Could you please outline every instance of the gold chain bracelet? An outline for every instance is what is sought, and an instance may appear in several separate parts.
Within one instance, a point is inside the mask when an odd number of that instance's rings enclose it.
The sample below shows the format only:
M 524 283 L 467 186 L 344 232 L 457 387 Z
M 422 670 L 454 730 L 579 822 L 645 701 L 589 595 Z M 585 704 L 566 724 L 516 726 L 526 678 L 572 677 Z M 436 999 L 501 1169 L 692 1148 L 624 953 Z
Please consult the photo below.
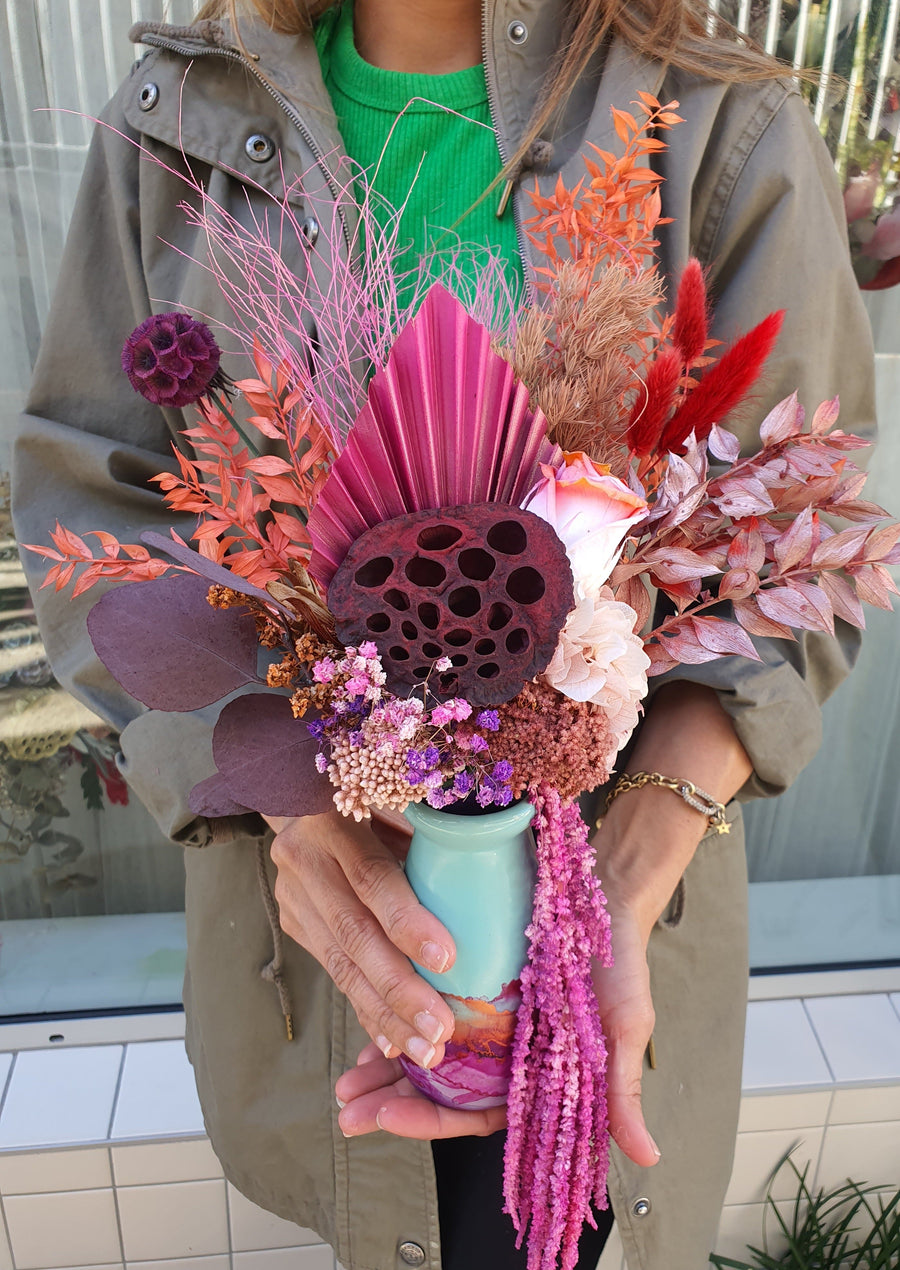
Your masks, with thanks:
M 622 773 L 607 797 L 606 810 L 618 794 L 650 785 L 668 789 L 677 794 L 688 805 L 707 817 L 710 828 L 714 828 L 718 834 L 730 833 L 730 826 L 726 819 L 726 807 L 688 780 L 668 777 L 656 772 L 647 772 L 642 771 L 635 773 Z

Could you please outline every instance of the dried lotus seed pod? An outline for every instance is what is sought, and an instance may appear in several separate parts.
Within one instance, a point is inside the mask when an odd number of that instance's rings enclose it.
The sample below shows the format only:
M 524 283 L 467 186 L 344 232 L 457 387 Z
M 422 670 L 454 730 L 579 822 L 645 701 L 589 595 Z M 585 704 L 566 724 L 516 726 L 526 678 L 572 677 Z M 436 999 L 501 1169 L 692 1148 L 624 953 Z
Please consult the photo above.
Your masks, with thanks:
M 514 697 L 524 684 L 546 668 L 557 645 L 559 633 L 574 602 L 572 573 L 564 546 L 550 525 L 532 513 L 503 504 L 482 503 L 407 514 L 371 528 L 354 543 L 329 586 L 328 601 L 342 643 L 356 645 L 371 639 L 378 646 L 390 690 L 401 694 L 429 679 L 429 687 L 438 697 L 463 696 L 474 706 L 494 706 Z M 449 656 L 452 670 L 433 673 L 434 661 Z

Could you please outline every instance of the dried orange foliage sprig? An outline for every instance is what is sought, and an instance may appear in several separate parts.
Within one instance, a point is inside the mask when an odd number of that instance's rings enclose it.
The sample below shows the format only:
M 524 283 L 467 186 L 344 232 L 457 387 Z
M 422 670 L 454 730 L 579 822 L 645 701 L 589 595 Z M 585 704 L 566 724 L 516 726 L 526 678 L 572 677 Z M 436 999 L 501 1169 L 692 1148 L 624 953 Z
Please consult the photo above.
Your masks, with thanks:
M 295 589 L 299 584 L 314 618 L 312 626 L 328 634 L 326 611 L 305 569 L 298 575 L 297 568 L 308 562 L 312 545 L 304 522 L 327 476 L 331 438 L 306 405 L 302 388 L 291 387 L 285 366 L 273 367 L 258 345 L 254 349 L 256 376 L 233 385 L 254 412 L 247 421 L 265 441 L 271 441 L 282 453 L 261 454 L 247 440 L 227 404 L 219 395 L 203 395 L 196 401 L 200 418 L 181 434 L 191 443 L 192 455 L 173 447 L 178 471 L 163 472 L 152 478 L 163 492 L 166 504 L 175 512 L 198 517 L 192 536 L 201 555 L 258 587 L 279 583 Z M 43 584 L 63 589 L 81 564 L 85 566 L 75 583 L 73 594 L 81 594 L 102 579 L 151 580 L 186 567 L 154 558 L 144 545 L 121 544 L 111 533 L 91 532 L 100 541 L 100 555 L 80 536 L 59 525 L 51 536 L 55 548 L 34 548 L 54 562 Z
M 257 454 L 242 446 L 239 431 L 225 413 L 206 398 L 199 403 L 201 416 L 197 425 L 183 433 L 192 442 L 195 458 L 176 452 L 180 475 L 164 473 L 154 478 L 164 493 L 167 504 L 178 512 L 194 512 L 200 520 L 192 535 L 202 555 L 220 564 L 227 558 L 229 570 L 262 587 L 290 572 L 291 561 L 308 562 L 311 546 L 303 518 L 310 511 L 328 472 L 329 437 L 306 406 L 302 388 L 290 388 L 285 366 L 273 367 L 257 344 L 253 352 L 258 378 L 240 380 L 234 385 L 255 412 L 247 421 L 264 437 L 277 444 L 288 457 L 275 454 Z

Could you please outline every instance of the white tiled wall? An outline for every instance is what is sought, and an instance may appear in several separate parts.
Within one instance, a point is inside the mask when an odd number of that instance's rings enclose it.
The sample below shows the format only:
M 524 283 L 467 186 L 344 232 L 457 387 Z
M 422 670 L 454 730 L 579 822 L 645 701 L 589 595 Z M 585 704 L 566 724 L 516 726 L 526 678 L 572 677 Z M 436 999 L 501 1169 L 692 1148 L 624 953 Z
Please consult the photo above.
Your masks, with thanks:
M 260 1210 L 227 1183 L 207 1140 L 181 1039 L 0 1052 L 0 1270 L 336 1270 L 332 1252 L 313 1233 Z M 900 994 L 872 993 L 749 1003 L 743 1099 L 735 1163 L 716 1251 L 731 1257 L 762 1241 L 766 1190 L 772 1170 L 789 1148 L 799 1168 L 809 1162 L 808 1185 L 830 1187 L 847 1179 L 900 1187 Z M 787 1214 L 795 1188 L 789 1175 L 781 1175 L 772 1189 L 780 1211 Z M 623 1270 L 621 1245 L 615 1232 L 601 1261 L 601 1270 Z M 779 1237 L 769 1214 L 768 1245 L 777 1249 Z

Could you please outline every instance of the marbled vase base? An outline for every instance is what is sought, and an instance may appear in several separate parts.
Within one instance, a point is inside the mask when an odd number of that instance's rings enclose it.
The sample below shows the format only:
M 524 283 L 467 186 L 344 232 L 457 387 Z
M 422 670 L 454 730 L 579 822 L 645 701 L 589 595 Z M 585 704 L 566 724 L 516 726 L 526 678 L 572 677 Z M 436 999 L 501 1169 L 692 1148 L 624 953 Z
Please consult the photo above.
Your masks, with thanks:
M 510 1078 L 512 1050 L 517 1010 L 521 1001 L 519 980 L 504 985 L 500 994 L 491 1001 L 443 994 L 456 1020 L 453 1036 L 445 1047 L 445 1057 L 434 1069 L 426 1070 L 402 1055 L 400 1060 L 406 1076 L 415 1087 L 433 1101 L 450 1108 L 479 1110 L 506 1104 Z

